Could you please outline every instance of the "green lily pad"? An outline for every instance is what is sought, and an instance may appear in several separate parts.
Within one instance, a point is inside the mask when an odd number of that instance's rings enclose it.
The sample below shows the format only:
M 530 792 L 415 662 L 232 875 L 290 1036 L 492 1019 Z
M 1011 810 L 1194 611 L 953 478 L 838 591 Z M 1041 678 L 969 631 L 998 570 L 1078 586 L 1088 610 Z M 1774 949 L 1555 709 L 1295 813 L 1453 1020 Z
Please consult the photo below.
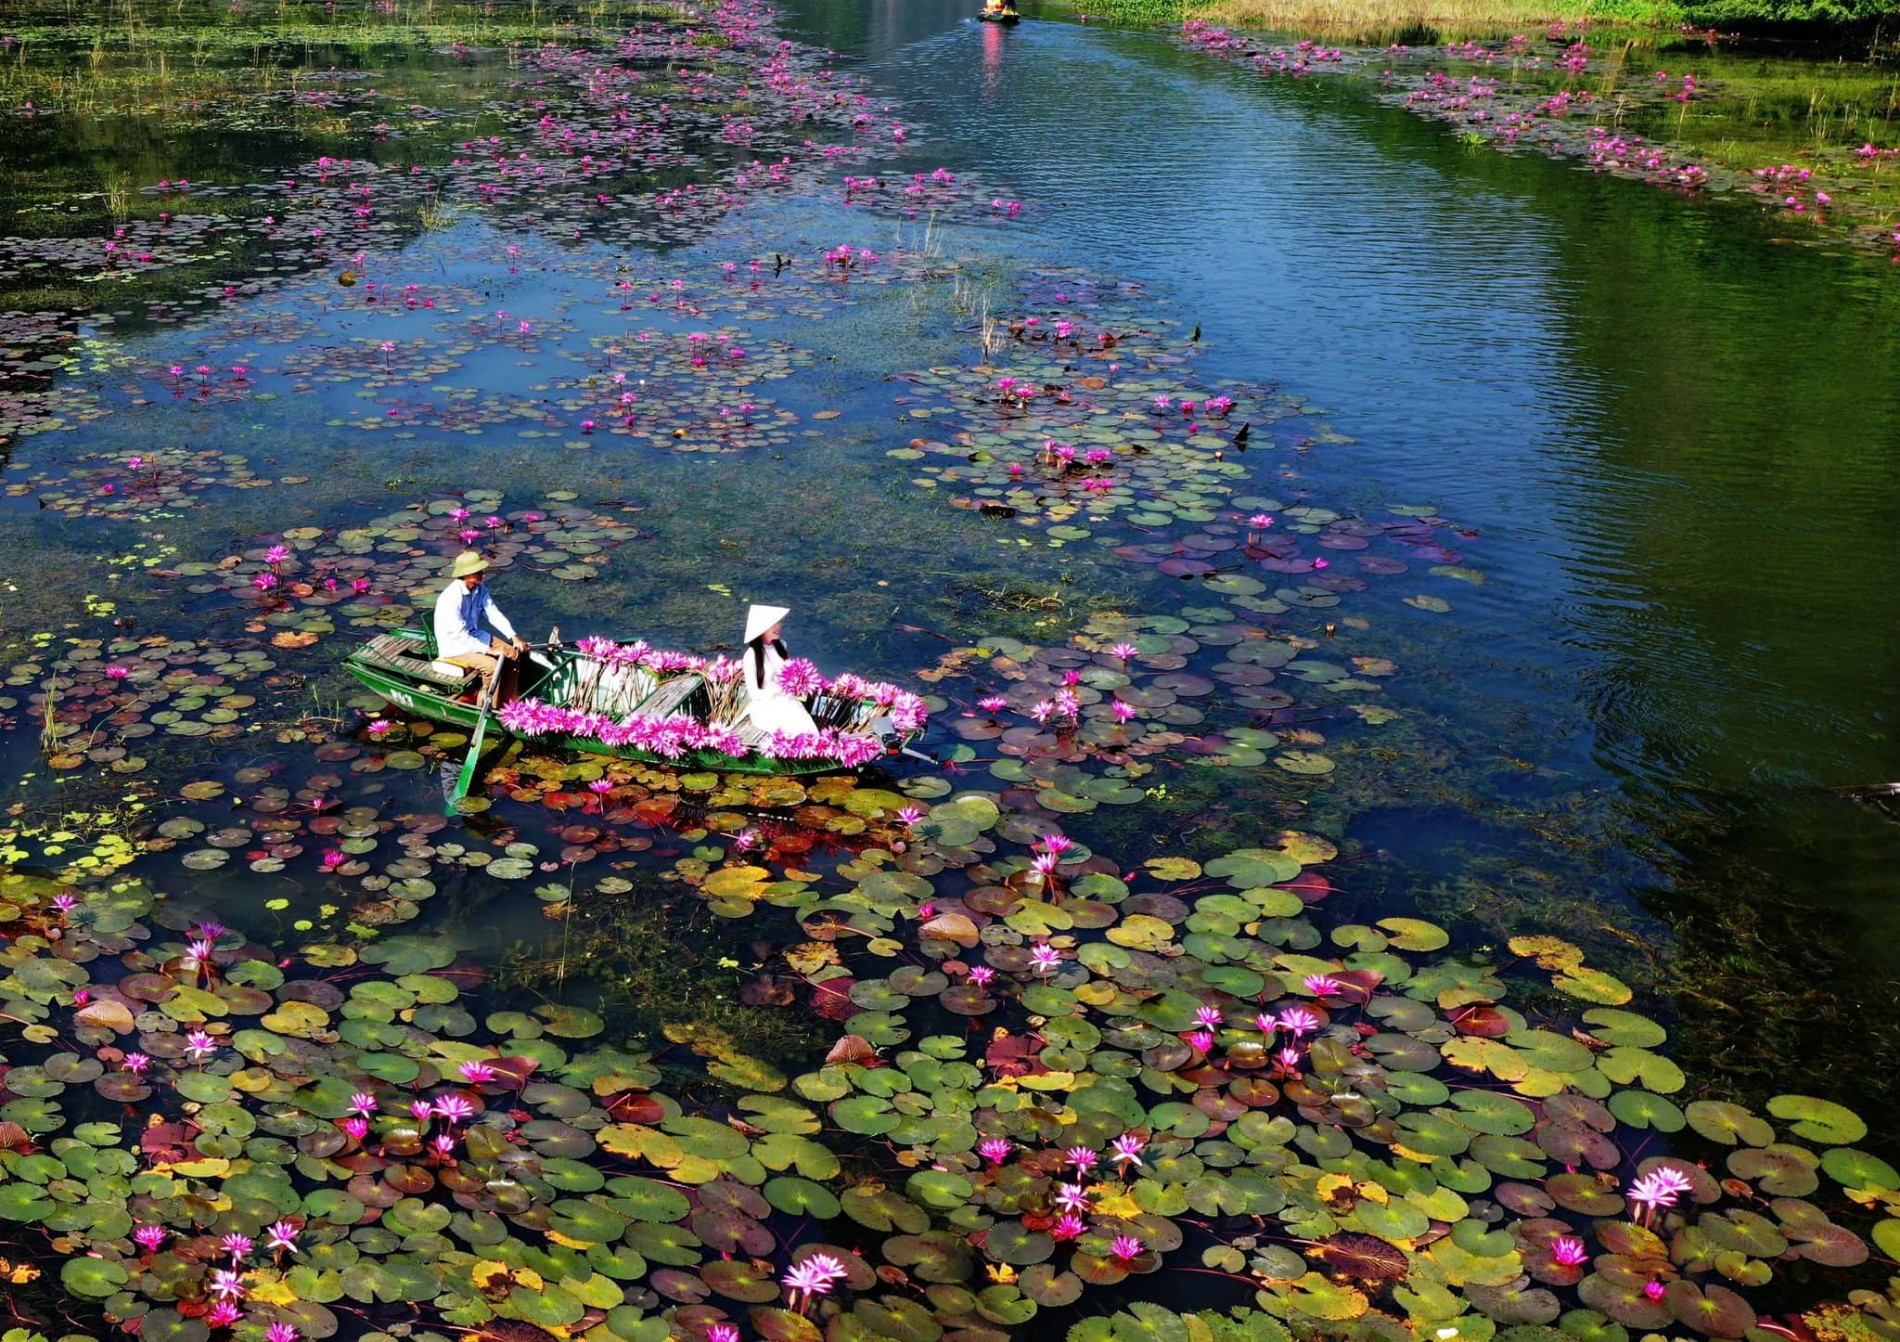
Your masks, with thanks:
M 808 1216 L 821 1221 L 829 1221 L 840 1214 L 840 1201 L 830 1190 L 815 1182 L 794 1176 L 777 1176 L 766 1181 L 761 1191 L 774 1208 L 789 1215 Z
M 1867 1133 L 1866 1123 L 1852 1111 L 1836 1103 L 1810 1096 L 1787 1094 L 1772 1097 L 1768 1103 L 1769 1112 L 1779 1119 L 1792 1120 L 1789 1130 L 1795 1135 L 1820 1143 L 1832 1145 L 1847 1145 L 1862 1139 Z

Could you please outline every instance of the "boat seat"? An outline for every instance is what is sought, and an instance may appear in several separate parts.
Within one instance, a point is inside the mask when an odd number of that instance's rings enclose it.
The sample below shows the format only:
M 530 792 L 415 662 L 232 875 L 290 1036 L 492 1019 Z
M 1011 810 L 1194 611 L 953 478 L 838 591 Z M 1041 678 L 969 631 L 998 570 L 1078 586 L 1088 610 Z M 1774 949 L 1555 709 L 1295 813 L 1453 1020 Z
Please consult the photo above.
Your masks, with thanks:
M 357 659 L 378 667 L 451 688 L 460 687 L 469 673 L 463 668 L 430 659 L 423 651 L 426 645 L 420 641 L 391 633 L 375 635 L 356 655 Z
M 681 674 L 665 682 L 638 704 L 634 711 L 639 715 L 663 717 L 679 711 L 704 682 L 698 674 Z

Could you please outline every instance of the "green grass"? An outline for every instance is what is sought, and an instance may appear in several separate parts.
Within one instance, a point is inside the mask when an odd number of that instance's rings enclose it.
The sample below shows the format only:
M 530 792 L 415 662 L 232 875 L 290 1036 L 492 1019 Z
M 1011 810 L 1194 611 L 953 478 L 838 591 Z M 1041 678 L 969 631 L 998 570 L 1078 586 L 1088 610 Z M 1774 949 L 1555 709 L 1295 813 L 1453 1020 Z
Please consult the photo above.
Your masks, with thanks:
M 1796 33 L 1805 37 L 1828 36 L 1832 30 L 1867 29 L 1869 41 L 1879 37 L 1881 19 L 1900 19 L 1900 0 L 1074 0 L 1076 9 L 1091 17 L 1132 26 L 1173 26 L 1193 17 L 1218 26 L 1286 34 L 1356 45 L 1382 45 L 1398 40 L 1417 45 L 1535 31 L 1557 22 L 1624 25 L 1667 30 L 1683 27 Z
M 1397 40 L 1415 44 L 1543 28 L 1548 22 L 1580 20 L 1592 7 L 1588 0 L 1075 0 L 1075 9 L 1094 18 L 1131 26 L 1174 26 L 1193 18 L 1219 26 L 1278 33 L 1356 45 L 1383 45 Z M 1673 8 L 1658 0 L 1616 0 L 1620 5 L 1637 9 L 1627 19 L 1637 22 L 1672 22 Z

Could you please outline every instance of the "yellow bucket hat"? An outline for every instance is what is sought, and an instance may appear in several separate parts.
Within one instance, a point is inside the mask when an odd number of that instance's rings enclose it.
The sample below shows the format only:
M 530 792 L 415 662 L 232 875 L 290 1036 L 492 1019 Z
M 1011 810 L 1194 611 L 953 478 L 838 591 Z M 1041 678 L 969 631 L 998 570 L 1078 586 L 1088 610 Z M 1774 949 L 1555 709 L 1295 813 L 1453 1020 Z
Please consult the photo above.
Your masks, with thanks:
M 489 566 L 488 561 L 476 551 L 464 551 L 455 559 L 450 576 L 454 579 L 459 579 L 469 575 L 485 571 Z

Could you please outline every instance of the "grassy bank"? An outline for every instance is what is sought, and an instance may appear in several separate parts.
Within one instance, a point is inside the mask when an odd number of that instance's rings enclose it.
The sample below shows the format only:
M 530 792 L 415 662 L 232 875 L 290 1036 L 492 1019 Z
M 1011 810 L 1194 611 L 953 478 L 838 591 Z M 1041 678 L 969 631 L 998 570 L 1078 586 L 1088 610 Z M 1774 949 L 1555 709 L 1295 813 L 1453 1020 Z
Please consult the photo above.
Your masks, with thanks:
M 1212 3 L 1192 5 L 1192 16 L 1224 26 L 1280 32 L 1344 43 L 1380 45 L 1396 42 L 1416 44 L 1493 36 L 1508 32 L 1538 31 L 1553 23 L 1582 19 L 1589 6 L 1584 0 L 1349 0 L 1216 0 Z
M 1187 48 L 1255 70 L 1264 78 L 1338 78 L 1376 98 L 1451 127 L 1463 144 L 1579 161 L 1598 171 L 1687 192 L 1734 192 L 1752 195 L 1785 220 L 1789 239 L 1842 240 L 1900 261 L 1900 67 L 1877 59 L 1830 59 L 1815 51 L 1727 41 L 1713 33 L 1560 22 L 1497 42 L 1421 42 L 1401 48 L 1351 43 L 1337 49 L 1194 19 L 1180 29 Z
M 1593 8 L 1589 0 L 1076 0 L 1076 9 L 1093 18 L 1130 25 L 1175 26 L 1191 18 L 1230 28 L 1280 33 L 1355 45 L 1417 44 L 1540 29 L 1552 23 L 1577 21 Z M 1619 0 L 1620 7 L 1642 6 L 1643 12 L 1627 21 L 1646 23 L 1671 22 L 1676 8 L 1644 0 Z
M 1900 9 L 1894 0 L 1075 0 L 1075 8 L 1091 17 L 1124 24 L 1171 26 L 1192 18 L 1223 27 L 1286 34 L 1349 45 L 1426 44 L 1534 32 L 1554 24 L 1607 25 L 1655 29 L 1742 30 L 1752 35 L 1787 37 L 1870 52 L 1883 45 L 1890 51 L 1900 36 Z

